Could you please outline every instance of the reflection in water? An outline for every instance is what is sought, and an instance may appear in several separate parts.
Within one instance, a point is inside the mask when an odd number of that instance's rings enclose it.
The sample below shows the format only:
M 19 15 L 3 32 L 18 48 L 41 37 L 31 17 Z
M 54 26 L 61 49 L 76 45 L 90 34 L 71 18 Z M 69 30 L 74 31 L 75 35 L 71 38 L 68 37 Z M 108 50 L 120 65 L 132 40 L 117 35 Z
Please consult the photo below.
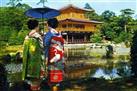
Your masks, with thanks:
M 90 77 L 101 78 L 108 79 L 112 80 L 116 78 L 126 77 L 131 75 L 131 71 L 129 61 L 129 56 L 127 55 L 121 56 L 123 55 L 119 56 L 118 56 L 113 59 L 109 59 L 95 58 L 90 57 L 89 52 L 91 50 L 81 49 L 68 49 L 67 52 L 67 65 L 69 65 L 72 70 L 73 68 L 73 72 L 70 71 L 68 75 L 67 73 L 67 77 L 71 79 L 84 77 Z M 84 66 L 79 68 L 79 67 L 76 66 L 81 64 L 84 64 L 89 65 L 93 64 L 98 66 L 99 67 L 93 66 L 95 67 L 91 67 L 87 69 L 84 69 Z M 75 70 L 78 69 L 80 70 Z
M 117 73 L 117 69 L 114 68 L 114 70 L 113 68 L 109 74 L 105 72 L 105 70 L 101 68 L 98 68 L 95 72 L 91 77 L 99 78 L 103 78 L 112 80 L 116 78 L 120 78 L 120 77 Z
M 123 77 L 127 77 L 131 76 L 131 67 L 129 63 L 120 62 L 117 67 L 118 73 L 117 74 Z
M 22 70 L 22 64 L 20 63 L 21 64 L 9 63 L 11 64 L 7 64 L 5 67 L 8 73 L 10 74 L 11 73 L 15 73 L 23 71 Z
M 73 69 L 69 69 L 65 76 L 67 76 L 64 78 L 68 79 L 72 79 L 87 78 L 91 77 L 98 78 L 102 78 L 110 80 L 112 80 L 116 78 L 118 78 L 130 76 L 131 71 L 130 68 L 129 64 L 127 63 L 122 63 L 124 62 L 116 64 L 114 65 L 116 66 L 109 65 L 111 66 L 105 65 L 107 66 L 100 66 L 102 67 L 95 66 L 91 64 L 92 65 L 84 65 L 81 67 L 74 67 Z M 14 78 L 19 78 L 16 80 L 21 80 L 21 78 L 22 64 L 18 64 L 10 63 L 12 64 L 7 64 L 6 67 L 6 69 L 10 75 L 8 76 L 9 81 L 12 81 L 16 79 Z M 21 75 L 16 75 L 19 74 Z
M 80 70 L 72 71 L 71 73 L 71 71 L 66 74 L 66 79 L 76 79 L 89 77 L 89 75 L 91 71 L 90 69 L 82 69 Z
M 102 78 L 110 80 L 112 80 L 116 78 L 127 77 L 131 75 L 131 68 L 129 63 L 125 62 L 120 62 L 116 64 L 107 60 L 107 64 L 106 62 L 105 65 L 101 66 L 96 66 L 93 64 L 86 64 L 82 63 L 82 65 L 78 64 L 81 62 L 76 61 L 78 62 L 74 61 L 68 62 L 70 64 L 68 64 L 70 68 L 68 68 L 68 71 L 65 76 L 66 76 L 66 79 L 72 79 L 87 78 L 91 77 L 98 78 Z M 10 74 L 8 79 L 11 81 L 15 80 L 15 78 L 18 78 L 18 80 L 21 80 L 20 76 L 21 77 L 22 66 L 21 62 L 20 64 L 9 63 L 11 64 L 7 64 L 5 67 L 9 74 Z M 117 59 L 112 59 L 115 60 L 119 60 Z M 76 64 L 78 65 L 73 65 Z M 21 75 L 16 75 L 19 74 Z
M 102 78 L 112 80 L 116 78 L 118 78 L 130 76 L 131 72 L 130 67 L 129 60 L 128 56 L 121 56 L 113 59 L 109 59 L 95 58 L 90 57 L 88 51 L 83 49 L 78 50 L 80 51 L 74 50 L 69 50 L 68 54 L 66 54 L 66 60 L 68 71 L 65 76 L 66 76 L 66 79 L 70 79 L 85 78 L 91 77 L 98 78 Z M 18 79 L 18 80 L 21 80 L 22 64 L 20 63 L 21 64 L 10 63 L 5 66 L 7 71 L 8 71 L 9 75 L 9 79 L 11 79 L 15 81 Z M 16 77 L 17 79 L 15 79 Z
M 112 65 L 108 66 L 106 65 L 101 67 L 97 67 L 90 65 L 90 67 L 88 68 L 74 69 L 66 74 L 67 79 L 71 79 L 84 78 L 92 77 L 97 78 L 103 78 L 109 80 L 113 80 L 117 78 L 127 77 L 131 75 L 131 68 L 129 64 L 130 63 L 124 63 L 124 66 L 123 63 L 117 63 L 119 64 L 115 64 L 115 66 L 110 66 Z

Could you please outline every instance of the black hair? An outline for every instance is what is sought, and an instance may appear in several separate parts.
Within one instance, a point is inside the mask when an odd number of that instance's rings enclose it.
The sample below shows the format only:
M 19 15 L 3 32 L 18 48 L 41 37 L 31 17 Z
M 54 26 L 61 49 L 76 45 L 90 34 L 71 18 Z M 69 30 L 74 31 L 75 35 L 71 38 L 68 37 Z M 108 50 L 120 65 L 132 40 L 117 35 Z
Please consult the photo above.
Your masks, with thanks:
M 34 19 L 32 19 L 27 22 L 28 27 L 30 30 L 35 29 L 38 25 L 38 21 Z
M 57 19 L 55 18 L 51 18 L 53 19 L 50 19 L 47 21 L 48 25 L 49 26 L 53 28 L 57 28 L 59 23 Z

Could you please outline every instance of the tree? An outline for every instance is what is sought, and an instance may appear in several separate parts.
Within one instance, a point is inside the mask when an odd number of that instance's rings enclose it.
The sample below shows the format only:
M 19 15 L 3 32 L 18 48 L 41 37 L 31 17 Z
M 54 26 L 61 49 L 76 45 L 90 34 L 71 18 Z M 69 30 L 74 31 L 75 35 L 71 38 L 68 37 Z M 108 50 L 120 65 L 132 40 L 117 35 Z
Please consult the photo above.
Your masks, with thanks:
M 111 11 L 107 10 L 103 12 L 101 16 L 102 16 L 105 21 L 109 21 L 110 19 L 111 18 L 115 16 L 115 13 Z
M 16 7 L 24 10 L 25 11 L 31 8 L 33 7 L 31 7 L 27 4 L 23 3 L 25 4 L 18 3 L 16 6 Z
M 90 41 L 94 43 L 100 43 L 102 40 L 101 34 L 98 32 L 99 33 L 94 33 L 94 34 L 90 36 Z
M 133 31 L 136 31 L 136 26 L 134 25 L 136 25 L 135 21 L 131 16 L 133 13 L 133 11 L 129 9 L 126 9 L 122 10 L 122 11 L 121 15 L 117 16 L 115 16 L 115 13 L 108 10 L 103 12 L 101 16 L 102 16 L 104 20 L 104 24 L 103 22 L 101 29 L 101 34 L 107 38 L 108 39 L 117 43 L 124 42 L 126 43 L 124 44 L 131 42 L 132 35 Z
M 10 1 L 6 4 L 9 5 L 12 7 L 17 7 L 15 6 L 23 0 L 8 0 Z
M 8 42 L 8 40 L 12 32 L 11 31 L 10 32 L 11 28 L 7 26 L 5 26 L 1 27 L 0 31 L 1 29 L 0 34 L 0 41 Z
M 134 14 L 134 10 L 130 9 L 124 9 L 122 10 L 121 11 L 121 16 L 120 14 L 121 19 L 120 22 L 122 26 L 123 24 L 124 30 L 126 33 L 127 31 L 127 27 L 128 21 L 129 23 L 132 18 L 131 15 Z
M 91 20 L 99 20 L 100 21 L 102 19 L 101 16 L 99 16 L 91 6 L 87 3 L 86 3 L 84 8 L 90 10 L 86 12 L 85 15 L 85 16 Z
M 134 10 L 130 9 L 124 9 L 120 11 L 122 14 L 120 14 L 126 17 L 128 17 L 132 15 L 133 13 L 134 15 Z
M 104 36 L 106 37 L 104 38 L 111 41 L 115 40 L 114 39 L 117 35 L 116 30 L 115 32 L 113 28 L 115 25 L 114 26 L 113 22 L 109 23 L 104 23 L 101 28 L 100 30 L 103 37 Z
M 9 24 L 9 26 L 13 27 L 14 29 L 18 31 L 22 29 L 24 21 L 26 20 L 26 16 L 24 14 L 24 10 L 17 8 L 9 8 L 8 10 L 7 17 L 9 17 L 7 21 Z M 17 14 L 17 12 L 18 12 L 18 13 Z
M 45 2 L 47 2 L 47 0 L 41 0 L 36 4 L 41 4 L 41 2 L 44 8 L 45 6 Z
M 137 31 L 137 20 L 131 20 L 128 24 L 128 26 L 127 26 L 130 30 L 131 33 L 133 33 Z
M 115 38 L 115 42 L 118 43 L 124 42 L 127 43 L 129 41 L 131 41 L 131 37 L 130 33 L 129 33 L 122 31 L 119 35 L 119 36 Z
M 86 3 L 84 8 L 87 9 L 93 10 L 93 9 L 90 5 L 89 3 Z
M 12 7 L 0 7 L 0 13 L 2 17 L 0 17 L 0 23 L 1 21 L 0 26 L 1 26 L 0 31 L 0 44 L 3 43 L 8 43 L 10 42 L 11 44 L 15 44 L 16 40 L 18 40 L 17 35 L 18 37 L 18 32 L 25 26 L 27 18 L 24 14 L 24 9 L 19 8 L 15 7 L 14 8 Z M 23 41 L 18 41 L 21 42 Z

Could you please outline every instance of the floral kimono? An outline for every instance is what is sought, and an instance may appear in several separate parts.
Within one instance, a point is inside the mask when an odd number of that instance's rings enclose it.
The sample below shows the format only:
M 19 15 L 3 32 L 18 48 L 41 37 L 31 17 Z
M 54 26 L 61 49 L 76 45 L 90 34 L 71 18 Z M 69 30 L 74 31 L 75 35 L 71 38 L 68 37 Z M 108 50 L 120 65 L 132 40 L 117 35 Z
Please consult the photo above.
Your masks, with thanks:
M 45 52 L 45 58 L 48 58 L 48 54 L 50 45 L 50 41 L 53 36 L 58 36 L 59 34 L 56 30 L 50 27 L 48 29 L 49 31 L 44 35 L 43 44 L 44 42 Z
M 49 31 L 44 37 L 44 41 L 45 53 L 45 57 L 47 58 L 46 62 L 47 60 L 48 76 L 49 80 L 48 78 L 49 85 L 51 83 L 57 83 L 62 81 L 63 79 L 64 68 L 65 64 L 64 59 L 64 40 L 59 32 L 58 32 L 54 29 L 49 27 Z M 55 79 L 56 78 L 58 79 Z
M 64 64 L 65 66 L 64 57 L 64 38 L 63 40 L 62 36 L 53 36 L 50 42 L 51 42 L 49 50 L 48 61 L 48 69 L 51 70 L 64 70 Z
M 51 39 L 50 44 L 49 51 L 48 55 L 49 53 L 48 58 L 48 65 L 47 63 L 48 68 L 49 80 L 49 84 L 59 83 L 63 81 L 64 75 L 63 77 L 64 73 L 64 69 L 65 65 L 64 58 L 64 38 L 63 40 L 62 36 L 53 36 Z
M 30 32 L 28 36 L 26 36 L 24 43 L 23 58 L 23 67 L 22 80 L 25 80 L 27 77 L 32 78 L 40 78 L 40 76 L 41 66 L 43 62 L 42 60 L 42 56 L 43 52 L 42 53 L 43 49 L 43 44 L 42 39 L 40 34 L 36 32 Z

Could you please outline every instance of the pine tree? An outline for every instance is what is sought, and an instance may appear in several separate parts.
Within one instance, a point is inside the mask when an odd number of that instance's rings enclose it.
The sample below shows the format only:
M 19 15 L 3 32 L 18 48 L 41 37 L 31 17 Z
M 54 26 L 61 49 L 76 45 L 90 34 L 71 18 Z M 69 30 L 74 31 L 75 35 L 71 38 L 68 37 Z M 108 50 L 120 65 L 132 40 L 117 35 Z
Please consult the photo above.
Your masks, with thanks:
M 47 0 L 41 0 L 36 4 L 38 4 L 42 3 L 43 5 L 44 8 L 45 6 L 45 2 L 47 2 Z

